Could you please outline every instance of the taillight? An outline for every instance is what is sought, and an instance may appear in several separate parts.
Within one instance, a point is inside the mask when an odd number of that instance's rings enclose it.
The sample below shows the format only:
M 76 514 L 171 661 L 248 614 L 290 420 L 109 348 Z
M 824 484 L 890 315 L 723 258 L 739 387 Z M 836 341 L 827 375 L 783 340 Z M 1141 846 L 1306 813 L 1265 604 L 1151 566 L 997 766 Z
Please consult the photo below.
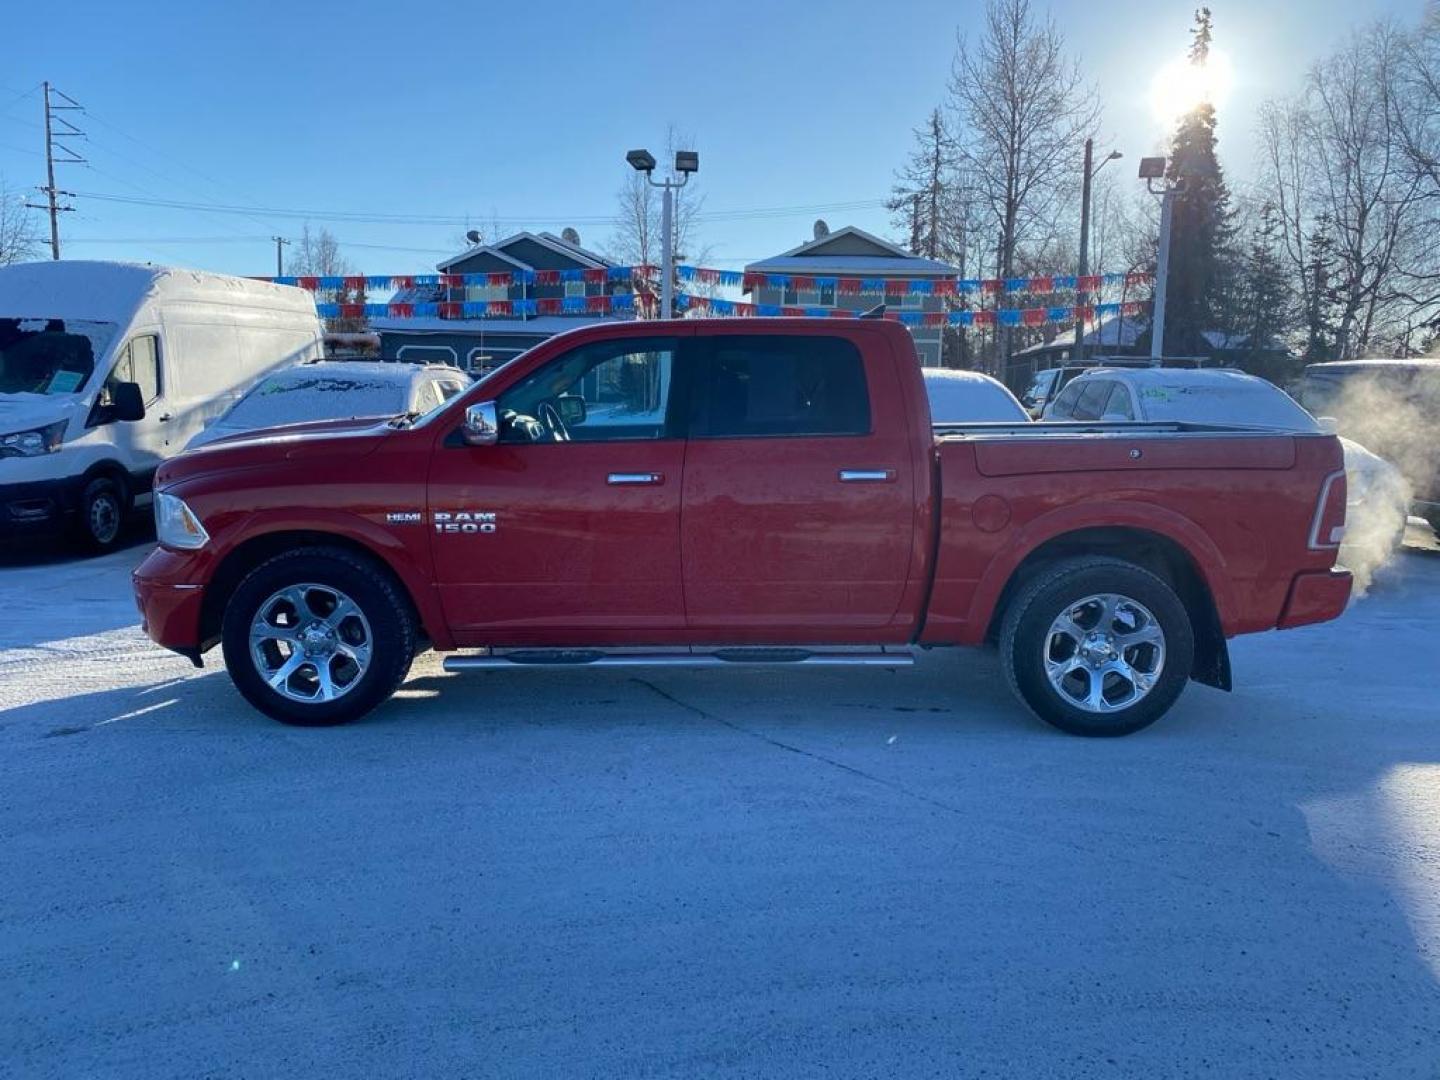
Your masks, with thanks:
M 1341 545 L 1345 531 L 1347 491 L 1345 471 L 1341 470 L 1328 475 L 1323 482 L 1318 498 L 1309 538 L 1309 547 L 1313 550 L 1336 549 Z

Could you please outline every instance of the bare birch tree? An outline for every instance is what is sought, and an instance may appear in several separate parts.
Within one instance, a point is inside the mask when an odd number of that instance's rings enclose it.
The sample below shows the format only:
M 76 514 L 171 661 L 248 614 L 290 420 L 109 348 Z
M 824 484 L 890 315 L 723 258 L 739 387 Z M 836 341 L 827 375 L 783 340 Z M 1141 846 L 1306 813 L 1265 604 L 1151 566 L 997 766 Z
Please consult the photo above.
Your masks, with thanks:
M 8 265 L 36 258 L 41 250 L 40 236 L 35 219 L 25 206 L 23 196 L 9 189 L 0 178 L 0 265 Z

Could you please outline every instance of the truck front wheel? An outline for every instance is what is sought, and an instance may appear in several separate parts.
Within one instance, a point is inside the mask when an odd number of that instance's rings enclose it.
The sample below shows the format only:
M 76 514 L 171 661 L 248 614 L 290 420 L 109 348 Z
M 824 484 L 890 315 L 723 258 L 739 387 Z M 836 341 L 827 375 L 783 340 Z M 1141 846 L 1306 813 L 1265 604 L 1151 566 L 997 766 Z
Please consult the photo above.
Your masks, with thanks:
M 1068 733 L 1089 736 L 1119 736 L 1141 730 L 1166 712 L 1182 692 L 1192 667 L 1195 637 L 1186 608 L 1170 585 L 1150 571 L 1118 559 L 1093 557 L 1058 561 L 1040 570 L 1017 594 L 1006 611 L 1000 634 L 1001 662 L 1012 689 L 1039 718 Z
M 253 706 L 280 722 L 306 726 L 334 725 L 357 719 L 391 696 L 405 678 L 416 650 L 416 628 L 407 600 L 389 574 L 366 558 L 340 548 L 314 547 L 283 553 L 264 562 L 244 577 L 227 604 L 221 629 L 226 667 L 239 691 Z

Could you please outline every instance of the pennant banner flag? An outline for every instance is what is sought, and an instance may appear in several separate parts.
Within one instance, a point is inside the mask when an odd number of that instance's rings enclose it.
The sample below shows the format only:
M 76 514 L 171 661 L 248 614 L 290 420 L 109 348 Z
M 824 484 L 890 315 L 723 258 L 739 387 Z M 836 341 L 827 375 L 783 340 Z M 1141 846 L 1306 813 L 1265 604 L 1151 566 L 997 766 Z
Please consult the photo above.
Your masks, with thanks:
M 1137 272 L 1077 276 L 1049 274 L 1001 279 L 938 279 L 814 276 L 733 271 L 680 265 L 675 270 L 680 282 L 754 290 L 760 288 L 851 295 L 897 296 L 902 295 L 966 296 L 1005 293 L 1051 294 L 1057 292 L 1099 292 L 1110 286 L 1133 287 L 1152 283 L 1153 274 Z M 544 286 L 576 282 L 591 284 L 650 282 L 659 275 L 656 266 L 637 265 L 602 268 L 457 274 L 363 275 L 329 276 L 280 276 L 260 279 L 315 291 L 379 292 L 406 291 L 418 288 L 446 288 Z
M 548 315 L 635 315 L 637 306 L 634 294 L 575 297 L 478 301 L 363 303 L 316 303 L 318 316 L 329 319 L 418 318 L 465 319 L 526 318 Z M 887 311 L 884 317 L 909 326 L 955 326 L 959 327 L 1030 326 L 1139 314 L 1149 309 L 1149 301 L 1129 301 L 1124 303 L 955 311 Z M 675 298 L 677 309 L 698 311 L 720 317 L 775 317 L 854 318 L 856 312 L 828 307 L 761 304 L 679 294 Z

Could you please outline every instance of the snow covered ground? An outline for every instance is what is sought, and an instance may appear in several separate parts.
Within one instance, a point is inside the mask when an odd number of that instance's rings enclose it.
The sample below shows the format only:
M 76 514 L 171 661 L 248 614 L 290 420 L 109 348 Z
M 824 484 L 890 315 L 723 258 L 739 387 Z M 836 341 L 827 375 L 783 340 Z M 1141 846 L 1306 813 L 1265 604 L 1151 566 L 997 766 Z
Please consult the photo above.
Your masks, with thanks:
M 288 730 L 247 709 L 215 666 L 199 672 L 140 637 L 125 576 L 143 547 L 101 559 L 34 562 L 0 569 L 0 1077 L 703 1076 L 1434 1077 L 1440 1070 L 1440 556 L 1416 550 L 1401 556 L 1340 622 L 1233 642 L 1237 693 L 1191 686 L 1171 716 L 1131 739 L 1095 743 L 1058 735 L 1021 712 L 986 653 L 930 654 L 914 671 L 558 672 L 448 676 L 424 657 L 399 699 L 359 725 L 331 730 Z

